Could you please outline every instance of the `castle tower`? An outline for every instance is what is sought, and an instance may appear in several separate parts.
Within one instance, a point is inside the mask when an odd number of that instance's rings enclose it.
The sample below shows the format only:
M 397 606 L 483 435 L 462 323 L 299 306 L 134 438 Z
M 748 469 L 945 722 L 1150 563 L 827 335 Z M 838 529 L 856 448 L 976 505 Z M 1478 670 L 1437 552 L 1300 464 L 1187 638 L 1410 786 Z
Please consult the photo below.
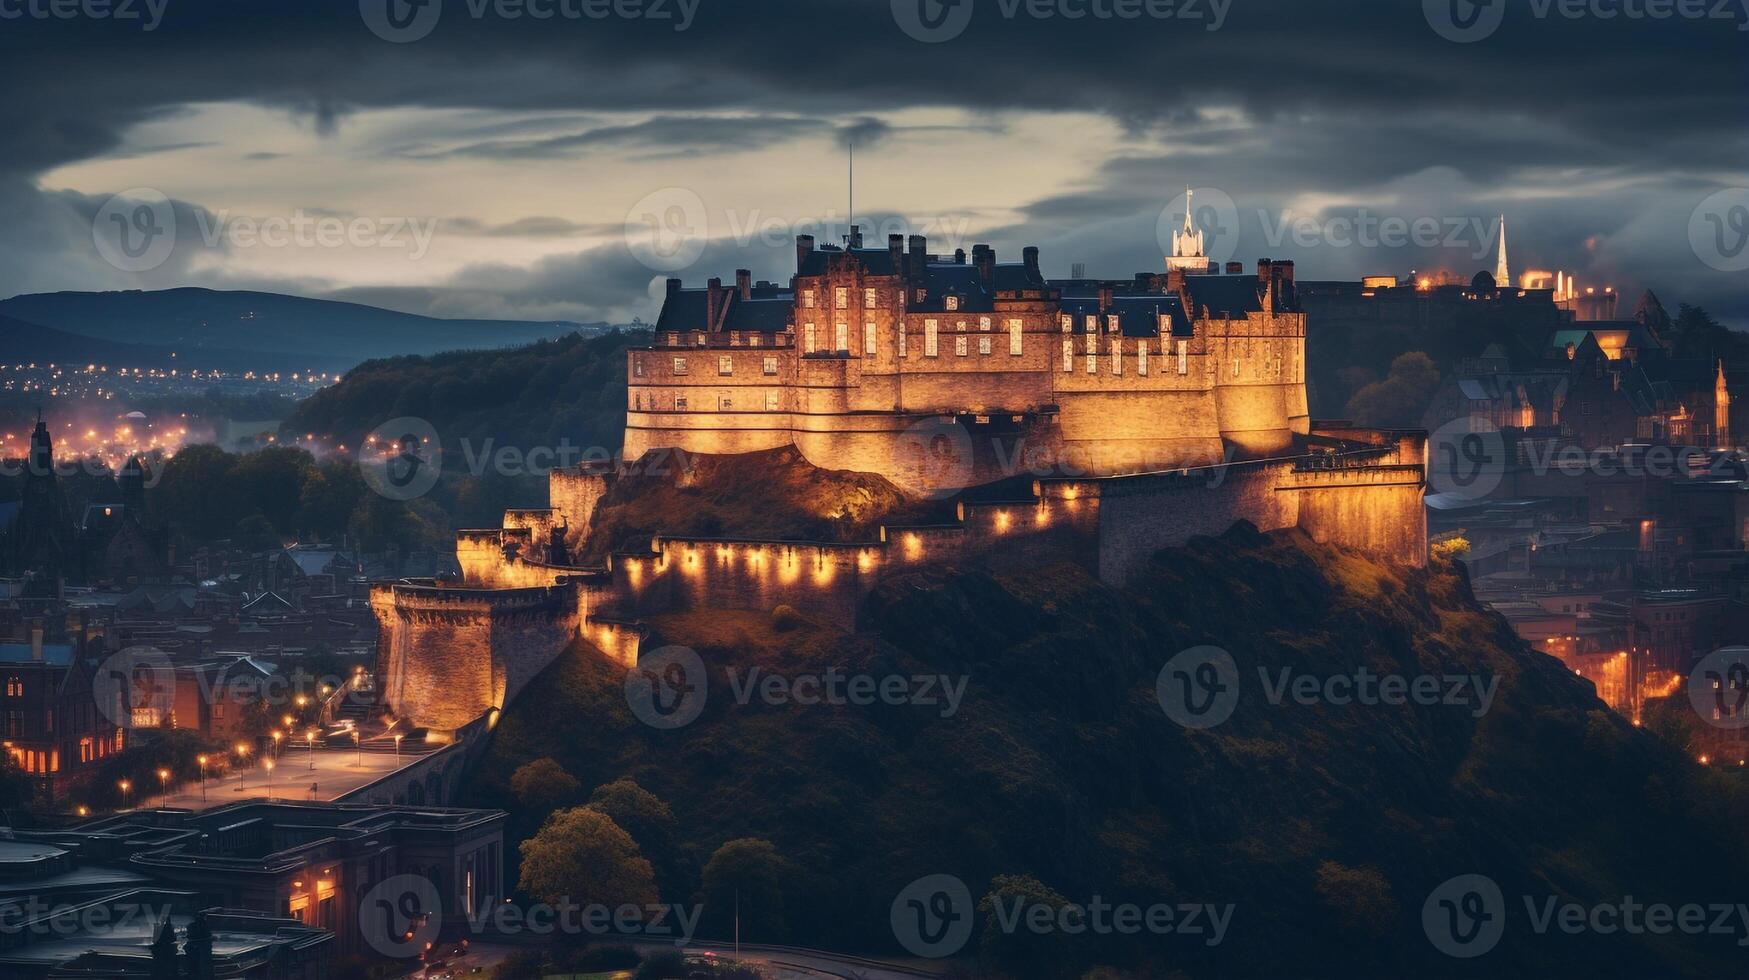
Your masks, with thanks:
M 58 583 L 63 575 L 65 554 L 61 536 L 67 525 L 65 505 L 55 472 L 52 437 L 39 409 L 26 463 L 22 501 L 17 525 L 19 532 L 14 564 L 18 572 L 36 574 L 45 581 Z
M 1168 272 L 1177 270 L 1201 274 L 1209 271 L 1209 261 L 1206 252 L 1203 232 L 1195 226 L 1192 207 L 1193 189 L 1186 187 L 1186 205 L 1182 229 L 1173 232 L 1173 254 L 1165 259 Z
M 1715 382 L 1714 403 L 1714 426 L 1717 448 L 1729 448 L 1732 444 L 1730 432 L 1730 396 L 1722 360 L 1719 360 Z
M 1504 290 L 1514 288 L 1510 274 L 1507 253 L 1506 227 L 1503 213 L 1499 218 L 1496 267 L 1494 273 L 1494 277 L 1497 288 Z

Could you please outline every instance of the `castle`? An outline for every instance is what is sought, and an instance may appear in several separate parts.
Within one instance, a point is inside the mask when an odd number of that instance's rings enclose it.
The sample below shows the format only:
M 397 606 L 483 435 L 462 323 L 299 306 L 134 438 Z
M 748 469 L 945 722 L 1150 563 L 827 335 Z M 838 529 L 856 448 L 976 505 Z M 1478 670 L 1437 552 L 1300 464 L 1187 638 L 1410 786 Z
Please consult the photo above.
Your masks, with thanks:
M 670 279 L 651 347 L 628 350 L 625 461 L 632 464 L 656 450 L 729 455 L 791 446 L 817 467 L 880 474 L 914 497 L 953 499 L 955 519 L 947 524 L 883 527 L 870 541 L 828 542 L 659 536 L 590 568 L 569 563 L 588 542 L 593 512 L 616 478 L 611 468 L 553 471 L 548 509 L 508 511 L 501 527 L 458 533 L 462 582 L 405 581 L 377 585 L 371 599 L 381 625 L 377 670 L 391 710 L 440 734 L 502 708 L 573 640 L 584 639 L 629 668 L 639 660 L 647 616 L 686 608 L 771 609 L 781 603 L 853 630 L 862 600 L 883 577 L 941 563 L 974 561 L 1077 562 L 1107 582 L 1122 583 L 1158 550 L 1247 521 L 1266 531 L 1290 527 L 1393 563 L 1426 563 L 1425 434 L 1312 423 L 1306 406 L 1306 328 L 1291 261 L 1212 267 L 1188 218 L 1164 272 L 1117 280 L 1045 280 L 1034 247 L 1006 265 L 984 244 L 949 256 L 930 255 L 921 236 L 866 249 L 855 227 L 841 247 L 797 237 L 795 277 L 787 287 L 753 280 L 748 272 L 692 290 Z

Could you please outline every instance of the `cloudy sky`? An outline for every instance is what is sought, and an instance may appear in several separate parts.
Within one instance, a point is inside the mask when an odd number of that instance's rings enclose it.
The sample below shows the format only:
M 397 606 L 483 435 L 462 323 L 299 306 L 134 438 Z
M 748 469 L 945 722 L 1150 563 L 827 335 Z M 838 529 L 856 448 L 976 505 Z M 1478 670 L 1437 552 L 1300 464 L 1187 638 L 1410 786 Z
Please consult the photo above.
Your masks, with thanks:
M 1738 327 L 1749 326 L 1749 0 L 1672 0 L 1648 18 L 1641 0 L 1316 0 L 733 0 L 80 0 L 0 0 L 0 294 L 199 285 L 346 298 L 431 315 L 622 321 L 654 313 L 662 277 L 788 276 L 797 230 L 837 240 L 847 215 L 846 146 L 856 144 L 855 216 L 874 235 L 924 233 L 943 250 L 989 241 L 1003 258 L 1039 244 L 1047 274 L 1123 275 L 1160 266 L 1161 240 L 1190 185 L 1217 254 L 1297 259 L 1303 279 L 1490 267 L 1495 215 L 1505 213 L 1514 268 L 1563 269 L 1589 285 L 1701 304 Z

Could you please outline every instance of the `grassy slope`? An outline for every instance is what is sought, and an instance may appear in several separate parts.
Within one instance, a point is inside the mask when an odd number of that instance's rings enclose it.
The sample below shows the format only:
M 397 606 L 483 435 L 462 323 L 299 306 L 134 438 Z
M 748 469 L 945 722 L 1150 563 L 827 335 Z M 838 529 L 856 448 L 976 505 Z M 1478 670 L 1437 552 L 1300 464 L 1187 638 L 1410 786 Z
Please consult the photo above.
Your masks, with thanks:
M 1450 570 L 1386 570 L 1290 534 L 1263 536 L 1239 529 L 1162 555 L 1128 590 L 1109 589 L 1067 565 L 999 578 L 977 571 L 916 574 L 888 581 L 868 602 L 876 635 L 850 636 L 812 625 L 778 633 L 766 614 L 705 612 L 659 618 L 662 641 L 693 645 L 715 669 L 756 664 L 781 672 L 944 673 L 971 677 L 962 713 L 946 720 L 928 708 L 739 707 L 716 672 L 704 717 L 679 732 L 654 732 L 631 719 L 618 672 L 585 647 L 562 659 L 509 710 L 471 792 L 478 802 L 507 800 L 509 774 L 525 760 L 552 754 L 590 787 L 629 774 L 672 804 L 679 824 L 679 851 L 658 856 L 668 872 L 664 898 L 687 901 L 698 868 L 725 839 L 766 836 L 803 868 L 786 903 L 792 938 L 806 945 L 891 951 L 887 906 L 899 887 L 924 873 L 957 873 L 980 895 L 994 874 L 1031 873 L 1074 900 L 1237 902 L 1230 939 L 1213 951 L 1177 940 L 1133 940 L 1098 950 L 1099 960 L 1141 962 L 1147 974 L 1392 976 L 1717 975 L 1741 950 L 1684 939 L 1530 936 L 1520 895 L 1560 893 L 1591 901 L 1738 901 L 1745 870 L 1742 791 L 1613 715 L 1555 661 L 1526 650 Z M 1464 708 L 1269 706 L 1259 692 L 1257 665 L 1290 665 L 1320 675 L 1365 665 L 1380 673 L 1484 672 L 1504 678 L 1493 710 L 1478 721 Z M 1514 907 L 1504 943 L 1488 957 L 1463 963 L 1434 954 L 1420 930 L 1421 901 L 1439 881 L 1470 871 L 1494 876 Z M 1154 700 L 1155 675 L 1173 652 L 1204 642 L 1226 647 L 1238 661 L 1246 695 L 1232 721 L 1206 733 L 1171 724 Z M 1321 898 L 1316 873 L 1324 860 L 1377 871 L 1390 890 L 1372 913 L 1344 916 L 1359 900 L 1343 890 Z M 541 815 L 521 814 L 511 831 L 518 837 L 533 831 Z

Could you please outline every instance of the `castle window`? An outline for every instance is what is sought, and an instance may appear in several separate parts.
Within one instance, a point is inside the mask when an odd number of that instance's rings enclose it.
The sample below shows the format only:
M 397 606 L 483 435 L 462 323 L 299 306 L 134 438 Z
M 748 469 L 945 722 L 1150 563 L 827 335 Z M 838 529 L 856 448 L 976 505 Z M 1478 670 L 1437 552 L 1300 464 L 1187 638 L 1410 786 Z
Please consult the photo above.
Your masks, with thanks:
M 12 697 L 22 696 L 24 692 L 21 678 L 15 674 L 7 678 L 5 690 L 7 696 Z
M 810 322 L 805 324 L 804 337 L 805 346 L 804 353 L 811 354 L 815 352 L 816 348 L 815 325 Z
M 747 339 L 747 345 L 751 347 L 756 347 L 761 346 L 761 336 L 756 333 L 749 335 Z
M 726 394 L 720 394 L 719 401 L 718 410 L 724 412 L 732 411 L 733 408 L 732 397 Z
M 945 309 L 949 311 L 957 311 L 959 308 L 959 297 L 952 295 L 945 296 Z
M 1137 360 L 1137 373 L 1141 376 L 1147 376 L 1149 373 L 1149 343 L 1145 340 L 1138 341 Z
M 1180 375 L 1186 375 L 1188 370 L 1188 364 L 1187 360 L 1188 350 L 1188 342 L 1183 340 L 1177 341 L 1177 373 Z
M 877 328 L 875 324 L 871 322 L 866 322 L 864 326 L 864 353 L 871 356 L 877 354 Z
M 810 289 L 803 292 L 801 296 L 803 309 L 813 309 L 815 306 L 815 295 L 813 290 Z
M 1169 334 L 1171 329 L 1170 318 L 1169 314 L 1161 314 L 1158 318 L 1158 329 L 1161 336 L 1165 336 Z
M 916 302 L 920 304 L 927 298 L 927 289 L 918 289 L 916 292 Z
M 1073 341 L 1069 338 L 1065 338 L 1062 343 L 1062 368 L 1065 373 L 1072 372 L 1074 358 Z
M 644 365 L 643 360 L 639 357 L 633 357 L 633 368 L 634 376 L 639 377 L 644 377 Z
M 1109 332 L 1114 333 L 1120 332 L 1120 320 L 1118 315 L 1113 314 L 1107 316 L 1107 325 Z
M 634 396 L 634 410 L 642 412 L 643 407 L 643 402 L 641 393 Z
M 674 410 L 677 412 L 684 412 L 688 410 L 688 399 L 686 395 L 680 394 L 676 394 L 674 404 Z
M 898 357 L 903 358 L 908 357 L 908 346 L 907 335 L 905 325 L 901 322 L 896 327 Z
M 1085 361 L 1086 373 L 1091 375 L 1097 373 L 1097 366 L 1098 354 L 1090 351 L 1085 355 Z
M 849 288 L 843 286 L 835 287 L 835 308 L 842 310 L 849 308 Z
M 1085 318 L 1085 331 L 1090 334 L 1098 332 L 1098 317 L 1095 315 L 1087 315 Z
M 729 355 L 719 355 L 719 376 L 733 376 L 733 358 Z
M 775 376 L 778 372 L 778 359 L 775 357 L 765 357 L 763 360 L 763 374 L 767 376 Z
M 776 391 L 767 391 L 765 399 L 766 412 L 775 412 L 779 410 L 779 393 Z
M 992 319 L 988 316 L 979 318 L 979 327 L 981 331 L 987 332 L 992 330 Z
M 1066 333 L 1072 331 L 1073 321 L 1073 317 L 1069 314 L 1060 314 L 1060 326 L 1062 331 Z
M 864 309 L 877 309 L 877 291 L 873 288 L 865 288 L 863 292 L 864 304 Z
M 1012 319 L 1008 321 L 1009 341 L 1009 352 L 1013 357 L 1022 355 L 1023 335 L 1023 321 L 1018 319 Z
M 938 321 L 929 318 L 925 323 L 925 357 L 938 357 Z
M 978 337 L 979 355 L 988 355 L 992 353 L 992 338 L 985 336 Z
M 962 335 L 955 338 L 955 346 L 956 356 L 961 357 L 967 356 L 968 352 L 968 338 Z
M 849 348 L 849 328 L 847 323 L 840 322 L 835 325 L 835 350 L 839 352 L 848 352 Z
M 1112 369 L 1114 376 L 1122 376 L 1122 337 L 1113 337 L 1111 345 L 1111 351 Z
M 675 357 L 673 360 L 673 373 L 677 375 L 685 375 L 688 373 L 686 357 Z
M 1235 354 L 1232 361 L 1232 376 L 1237 379 L 1241 374 L 1241 358 Z

